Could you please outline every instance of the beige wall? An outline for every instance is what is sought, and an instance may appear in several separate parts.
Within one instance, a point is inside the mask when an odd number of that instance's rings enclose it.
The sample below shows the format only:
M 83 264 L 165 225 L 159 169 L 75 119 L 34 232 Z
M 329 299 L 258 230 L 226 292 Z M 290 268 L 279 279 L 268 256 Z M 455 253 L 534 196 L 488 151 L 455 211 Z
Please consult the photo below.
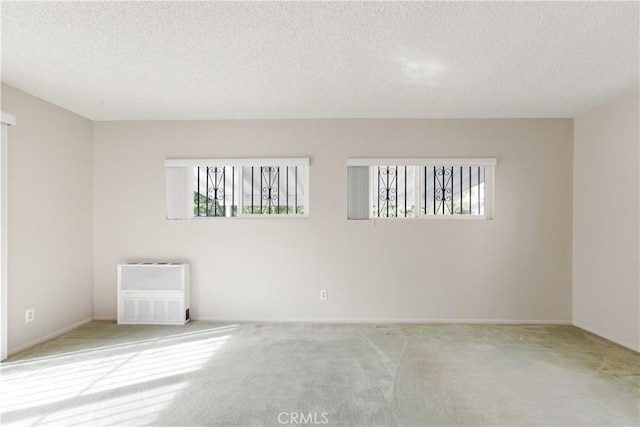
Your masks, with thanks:
M 99 318 L 116 317 L 116 264 L 130 261 L 151 260 L 186 260 L 192 263 L 192 310 L 194 317 L 212 319 L 409 320 L 459 319 L 512 321 L 571 322 L 572 120 L 338 120 L 178 122 L 99 122 L 94 124 L 94 315 Z M 346 221 L 346 158 L 359 156 L 452 157 L 497 156 L 495 218 L 491 221 L 419 220 L 407 221 Z M 188 221 L 165 221 L 164 159 L 175 157 L 262 157 L 311 156 L 311 217 L 307 220 L 273 220 L 204 219 Z M 319 289 L 328 289 L 328 301 L 319 301 Z
M 639 120 L 638 93 L 575 118 L 574 123 L 574 144 L 573 293 L 574 324 L 631 348 L 640 350 L 640 268 L 639 257 L 640 227 Z
M 1 110 L 17 115 L 19 125 L 9 130 L 9 349 L 11 353 L 95 316 L 99 318 L 115 318 L 115 264 L 140 260 L 187 260 L 193 264 L 193 317 L 216 319 L 403 320 L 473 320 L 571 322 L 579 326 L 634 349 L 640 349 L 640 202 L 638 94 L 569 120 L 340 120 L 164 122 L 103 122 L 95 123 L 3 84 Z M 346 221 L 346 157 L 497 157 L 495 219 L 491 221 L 367 221 Z M 311 218 L 307 220 L 223 220 L 165 221 L 163 159 L 173 157 L 254 157 L 311 156 Z M 24 324 L 24 309 L 36 308 L 36 322 Z M 329 290 L 328 301 L 318 299 L 319 289 Z
M 3 84 L 2 89 L 2 111 L 16 115 L 17 125 L 9 128 L 8 273 L 8 353 L 13 353 L 92 317 L 92 122 L 68 111 Z M 36 308 L 36 320 L 28 325 L 24 322 L 25 309 Z

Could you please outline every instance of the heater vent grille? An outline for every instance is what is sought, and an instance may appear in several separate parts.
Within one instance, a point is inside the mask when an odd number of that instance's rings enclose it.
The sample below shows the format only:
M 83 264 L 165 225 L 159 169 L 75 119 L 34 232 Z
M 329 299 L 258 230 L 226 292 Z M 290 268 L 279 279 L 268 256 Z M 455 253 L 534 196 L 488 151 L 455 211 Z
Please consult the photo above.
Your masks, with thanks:
M 184 324 L 189 321 L 189 316 L 183 316 L 190 310 L 190 268 L 189 264 L 144 263 L 146 264 L 124 264 L 118 266 L 118 324 Z

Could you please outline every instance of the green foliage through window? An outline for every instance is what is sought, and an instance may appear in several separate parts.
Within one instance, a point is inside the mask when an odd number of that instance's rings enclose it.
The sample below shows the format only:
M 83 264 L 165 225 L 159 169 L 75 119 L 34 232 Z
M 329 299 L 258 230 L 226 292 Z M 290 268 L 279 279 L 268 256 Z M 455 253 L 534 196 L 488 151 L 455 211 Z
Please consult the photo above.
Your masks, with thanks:
M 271 206 L 273 207 L 261 206 L 243 206 L 243 214 L 295 214 L 304 214 L 304 206 L 297 206 L 297 211 L 294 212 L 294 206 Z
M 206 217 L 225 216 L 225 209 L 217 200 L 213 199 L 194 191 L 194 216 L 199 217 L 199 216 Z

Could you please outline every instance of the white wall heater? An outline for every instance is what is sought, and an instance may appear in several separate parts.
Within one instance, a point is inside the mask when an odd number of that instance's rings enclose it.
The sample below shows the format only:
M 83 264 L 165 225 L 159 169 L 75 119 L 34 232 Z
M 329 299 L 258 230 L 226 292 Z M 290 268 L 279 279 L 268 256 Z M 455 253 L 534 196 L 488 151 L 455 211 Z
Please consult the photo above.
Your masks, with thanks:
M 137 263 L 118 265 L 117 284 L 117 323 L 122 324 L 151 324 L 182 325 L 190 321 L 190 265 L 186 263 Z

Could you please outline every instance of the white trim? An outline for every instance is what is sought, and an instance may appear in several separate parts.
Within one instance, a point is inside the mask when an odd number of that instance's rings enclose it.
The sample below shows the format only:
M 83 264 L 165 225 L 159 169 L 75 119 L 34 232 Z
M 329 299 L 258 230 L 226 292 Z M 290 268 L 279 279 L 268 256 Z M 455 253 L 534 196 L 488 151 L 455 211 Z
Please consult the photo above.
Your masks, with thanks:
M 1 113 L 1 122 L 8 125 L 15 126 L 16 124 L 16 117 L 13 115 L 8 113 L 2 112 Z
M 193 317 L 194 321 L 228 322 L 239 323 L 259 322 L 270 323 L 320 323 L 333 324 L 337 323 L 352 324 L 370 323 L 401 324 L 441 324 L 445 323 L 458 324 L 487 324 L 540 325 L 572 325 L 572 322 L 567 320 L 542 320 L 520 319 L 451 319 L 429 318 L 325 318 L 300 318 L 296 317 L 292 318 L 282 317 L 213 317 Z
M 214 166 L 256 167 L 263 166 L 310 166 L 310 158 L 306 157 L 304 158 L 211 158 L 207 159 L 201 158 L 179 159 L 165 159 L 164 167 L 199 167 Z
M 351 158 L 347 159 L 347 166 L 378 166 L 383 165 L 406 166 L 497 166 L 497 158 L 491 158 Z
M 39 344 L 60 336 L 72 330 L 82 326 L 92 321 L 94 318 L 88 318 L 61 329 L 46 335 L 33 341 L 27 343 L 13 349 L 8 355 L 11 356 Z

